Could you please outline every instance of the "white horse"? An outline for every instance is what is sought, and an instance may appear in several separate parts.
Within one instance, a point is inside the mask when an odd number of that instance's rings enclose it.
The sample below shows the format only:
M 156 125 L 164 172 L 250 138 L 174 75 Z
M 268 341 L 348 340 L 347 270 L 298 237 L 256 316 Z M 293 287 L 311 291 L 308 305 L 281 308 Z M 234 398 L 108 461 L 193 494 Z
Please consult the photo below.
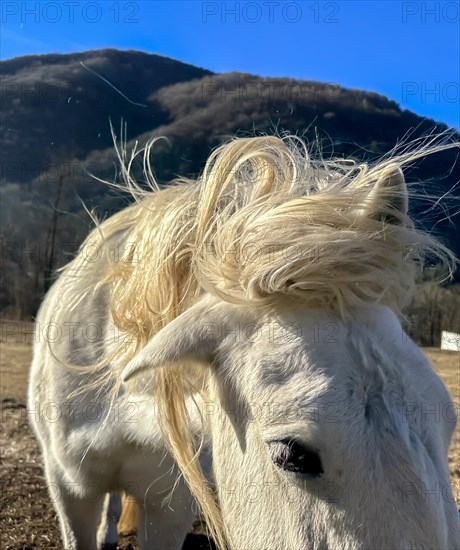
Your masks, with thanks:
M 30 381 L 29 406 L 44 460 L 47 481 L 60 521 L 65 549 L 91 550 L 116 541 L 120 490 L 132 496 L 140 508 L 139 539 L 142 549 L 180 549 L 199 506 L 218 547 L 239 550 L 455 549 L 460 547 L 459 517 L 450 481 L 447 454 L 456 416 L 447 390 L 417 346 L 405 335 L 398 317 L 414 286 L 415 269 L 426 251 L 452 266 L 453 256 L 430 236 L 417 232 L 407 214 L 408 194 L 400 166 L 450 145 L 424 146 L 370 166 L 346 161 L 312 161 L 302 144 L 273 137 L 236 139 L 213 152 L 198 182 L 183 180 L 164 190 L 142 191 L 125 170 L 126 181 L 139 202 L 100 224 L 86 240 L 77 258 L 67 266 L 47 296 L 37 317 L 37 335 Z M 148 161 L 150 145 L 145 153 L 145 175 L 155 186 Z

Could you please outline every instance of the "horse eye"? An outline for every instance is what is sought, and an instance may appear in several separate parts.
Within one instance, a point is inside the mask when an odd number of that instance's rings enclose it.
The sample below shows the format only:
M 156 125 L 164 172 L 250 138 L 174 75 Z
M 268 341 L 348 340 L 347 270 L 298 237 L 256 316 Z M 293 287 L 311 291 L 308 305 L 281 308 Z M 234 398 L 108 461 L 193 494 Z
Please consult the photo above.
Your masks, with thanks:
M 276 466 L 286 471 L 298 473 L 307 475 L 311 477 L 318 477 L 324 472 L 320 457 L 317 451 L 308 448 L 293 439 L 288 440 L 274 441 L 268 443 L 272 460 Z

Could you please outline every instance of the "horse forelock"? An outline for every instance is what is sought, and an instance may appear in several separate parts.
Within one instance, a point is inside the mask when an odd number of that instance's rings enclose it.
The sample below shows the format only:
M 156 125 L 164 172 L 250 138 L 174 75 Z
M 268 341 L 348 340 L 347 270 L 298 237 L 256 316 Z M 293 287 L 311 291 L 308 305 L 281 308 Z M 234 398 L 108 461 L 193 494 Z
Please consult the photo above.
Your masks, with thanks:
M 163 326 L 193 304 L 204 291 L 233 303 L 246 303 L 252 307 L 262 307 L 291 299 L 302 302 L 306 307 L 334 307 L 343 311 L 356 306 L 371 303 L 384 303 L 397 310 L 410 299 L 415 277 L 415 269 L 428 254 L 452 266 L 452 255 L 432 237 L 416 230 L 406 212 L 395 211 L 390 198 L 401 190 L 389 186 L 386 193 L 375 197 L 371 208 L 368 202 L 378 180 L 393 166 L 406 164 L 433 151 L 428 147 L 387 158 L 373 165 L 337 160 L 314 160 L 299 140 L 262 137 L 235 140 L 213 151 L 198 182 L 180 181 L 169 189 L 147 193 L 137 205 L 102 225 L 98 234 L 92 236 L 106 241 L 121 228 L 126 229 L 125 248 L 119 259 L 108 266 L 106 278 L 111 283 L 113 313 L 119 324 L 143 342 Z M 385 222 L 390 217 L 398 223 Z

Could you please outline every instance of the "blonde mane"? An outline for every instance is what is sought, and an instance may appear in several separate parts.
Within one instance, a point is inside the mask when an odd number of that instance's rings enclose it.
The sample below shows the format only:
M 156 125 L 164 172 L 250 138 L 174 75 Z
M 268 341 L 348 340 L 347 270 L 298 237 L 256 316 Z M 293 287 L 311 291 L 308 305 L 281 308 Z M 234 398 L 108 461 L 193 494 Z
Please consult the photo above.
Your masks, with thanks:
M 206 292 L 224 301 L 250 305 L 254 308 L 274 308 L 290 299 L 309 307 L 334 308 L 343 314 L 357 306 L 382 303 L 398 312 L 410 299 L 417 269 L 423 266 L 425 256 L 433 257 L 453 268 L 455 260 L 452 254 L 432 237 L 416 230 L 410 218 L 394 206 L 394 197 L 399 190 L 388 187 L 386 195 L 372 196 L 376 183 L 397 167 L 406 165 L 429 154 L 455 145 L 429 141 L 388 156 L 374 164 L 337 160 L 314 160 L 301 140 L 266 136 L 234 140 L 216 149 L 209 158 L 202 174 L 197 181 L 180 180 L 164 190 L 157 189 L 149 161 L 151 142 L 145 149 L 144 172 L 153 189 L 144 192 L 131 178 L 129 166 L 123 170 L 127 185 L 138 202 L 101 224 L 88 238 L 79 258 L 88 258 L 85 249 L 96 245 L 103 246 L 116 235 L 123 234 L 127 245 L 119 260 L 107 262 L 107 271 L 97 284 L 109 287 L 113 323 L 133 341 L 127 352 L 123 342 L 123 355 L 128 361 L 159 330 L 193 305 Z M 185 401 L 190 390 L 180 368 L 160 368 L 156 374 L 156 395 L 159 405 L 159 418 L 170 449 L 201 508 L 213 537 L 221 547 L 225 547 L 225 533 L 216 501 L 203 491 L 206 484 L 196 456 L 198 446 L 193 435 Z M 369 215 L 369 202 L 378 215 Z

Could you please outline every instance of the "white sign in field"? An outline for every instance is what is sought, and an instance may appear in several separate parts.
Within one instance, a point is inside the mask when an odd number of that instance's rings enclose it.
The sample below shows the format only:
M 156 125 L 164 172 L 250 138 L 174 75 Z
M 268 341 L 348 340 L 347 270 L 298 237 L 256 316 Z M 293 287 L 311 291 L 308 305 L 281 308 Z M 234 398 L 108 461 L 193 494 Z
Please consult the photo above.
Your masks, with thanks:
M 442 331 L 441 340 L 441 349 L 444 350 L 460 351 L 460 335 L 454 332 Z

